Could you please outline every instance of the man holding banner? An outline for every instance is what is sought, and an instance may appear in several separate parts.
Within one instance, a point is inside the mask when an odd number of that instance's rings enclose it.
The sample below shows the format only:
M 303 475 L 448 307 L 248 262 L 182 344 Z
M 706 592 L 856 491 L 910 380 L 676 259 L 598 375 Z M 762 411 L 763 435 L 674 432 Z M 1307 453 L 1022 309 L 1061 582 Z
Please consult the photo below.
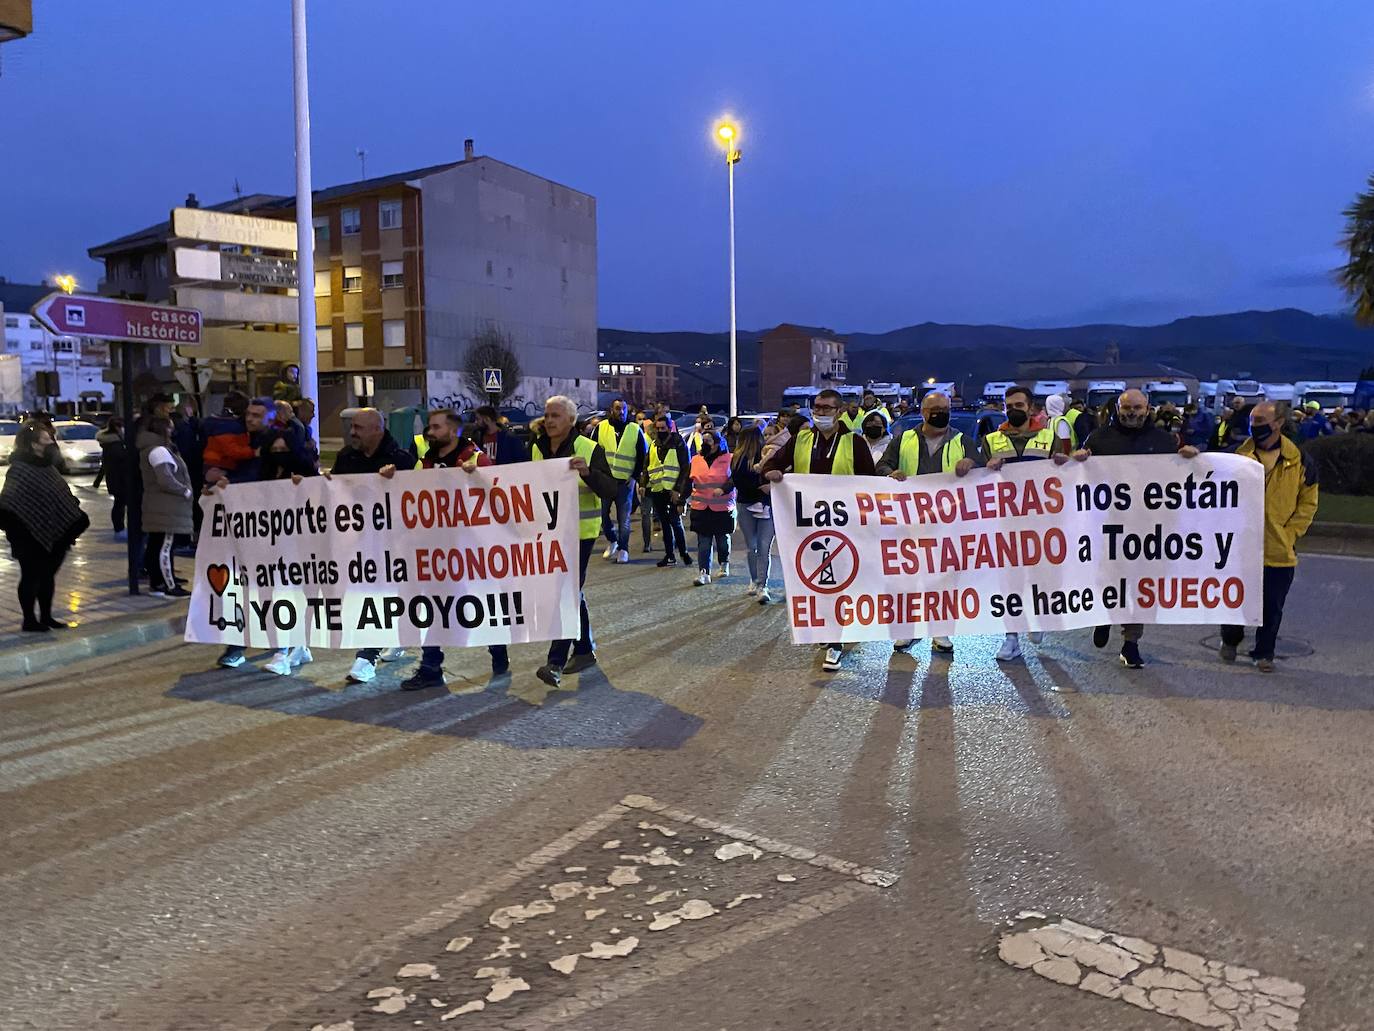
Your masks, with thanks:
M 818 392 L 812 406 L 813 427 L 804 427 L 776 453 L 763 463 L 761 471 L 769 482 L 778 483 L 787 472 L 835 476 L 872 476 L 876 473 L 869 448 L 863 446 L 856 435 L 841 429 L 838 421 L 844 398 L 832 388 Z M 843 647 L 839 641 L 824 644 L 823 671 L 836 672 L 842 667 Z

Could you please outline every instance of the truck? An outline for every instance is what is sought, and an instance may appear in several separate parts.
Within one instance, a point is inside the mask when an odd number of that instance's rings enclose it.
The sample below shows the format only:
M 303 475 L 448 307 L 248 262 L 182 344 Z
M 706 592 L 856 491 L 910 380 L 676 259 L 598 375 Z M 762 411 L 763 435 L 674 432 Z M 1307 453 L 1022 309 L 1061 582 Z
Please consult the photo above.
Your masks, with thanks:
M 992 381 L 984 383 L 981 399 L 984 403 L 994 403 L 1000 407 L 1005 404 L 1005 395 L 1007 390 L 1018 385 L 1015 381 Z
M 1071 393 L 1069 381 L 1038 380 L 1032 385 L 1032 393 L 1036 404 L 1043 406 L 1048 397 L 1053 394 L 1059 394 L 1068 399 Z
M 1332 381 L 1299 381 L 1293 385 L 1294 395 L 1292 401 L 1295 406 L 1301 406 L 1311 401 L 1317 401 L 1324 412 L 1332 412 L 1338 407 L 1343 407 L 1349 404 L 1354 391 L 1355 383 L 1340 383 Z
M 942 393 L 953 402 L 956 395 L 956 386 L 954 382 L 927 382 L 917 387 L 917 400 L 921 400 L 928 394 L 934 392 Z
M 911 390 L 898 383 L 869 381 L 866 385 L 866 390 L 877 396 L 882 403 L 892 411 L 901 400 L 911 400 Z
M 1100 380 L 1089 382 L 1085 397 L 1086 408 L 1090 411 L 1096 411 L 1105 405 L 1115 401 L 1127 388 L 1126 380 Z
M 1145 384 L 1145 392 L 1152 406 L 1160 406 L 1169 402 L 1180 409 L 1186 406 L 1191 400 L 1186 384 L 1175 380 L 1164 380 L 1160 381 L 1150 381 Z
M 1296 395 L 1295 384 L 1275 383 L 1262 383 L 1261 387 L 1265 400 L 1291 408 L 1297 403 L 1295 399 Z
M 1218 405 L 1218 396 L 1217 383 L 1213 381 L 1199 382 L 1199 389 L 1198 404 L 1200 409 L 1216 414 Z
M 784 389 L 782 397 L 782 408 L 788 408 L 795 403 L 804 412 L 809 413 L 813 399 L 819 389 L 809 386 L 795 386 Z
M 1221 407 L 1229 407 L 1233 399 L 1240 398 L 1245 404 L 1252 405 L 1265 399 L 1262 384 L 1252 379 L 1218 379 L 1217 384 L 1217 397 Z

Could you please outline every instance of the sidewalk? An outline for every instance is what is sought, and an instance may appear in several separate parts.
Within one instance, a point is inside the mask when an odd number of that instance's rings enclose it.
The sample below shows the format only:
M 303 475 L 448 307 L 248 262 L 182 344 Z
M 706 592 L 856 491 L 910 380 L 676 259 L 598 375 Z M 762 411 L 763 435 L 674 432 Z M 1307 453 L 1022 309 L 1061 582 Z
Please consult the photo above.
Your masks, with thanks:
M 6 560 L 0 563 L 0 677 L 36 672 L 181 633 L 186 609 L 186 601 L 128 595 L 126 544 L 113 538 L 110 520 L 111 500 L 103 488 L 91 490 L 89 473 L 67 479 L 93 524 L 72 549 L 58 574 L 53 616 L 77 625 L 75 629 L 44 634 L 22 632 L 17 593 L 19 569 L 0 536 Z M 194 568 L 193 558 L 177 557 L 177 573 L 190 581 Z M 0 483 L 6 470 L 0 466 Z

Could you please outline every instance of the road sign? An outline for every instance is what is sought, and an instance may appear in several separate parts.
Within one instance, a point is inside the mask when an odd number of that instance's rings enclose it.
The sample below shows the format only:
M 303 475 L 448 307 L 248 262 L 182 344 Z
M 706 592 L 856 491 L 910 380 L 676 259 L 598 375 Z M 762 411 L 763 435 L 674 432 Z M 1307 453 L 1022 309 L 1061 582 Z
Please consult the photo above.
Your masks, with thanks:
M 72 295 L 56 292 L 46 296 L 33 307 L 31 314 L 56 335 L 74 335 L 106 340 L 173 344 L 181 346 L 200 345 L 202 321 L 201 312 L 195 309 L 121 300 L 87 295 Z
M 272 250 L 295 251 L 297 242 L 295 221 L 261 218 L 196 208 L 177 208 L 172 211 L 172 235 L 177 238 L 252 246 Z
M 174 254 L 176 275 L 183 278 L 291 288 L 297 287 L 297 261 L 293 258 L 264 255 L 248 255 L 190 248 L 176 248 Z
M 497 368 L 484 368 L 483 372 L 484 390 L 489 393 L 499 394 L 503 392 L 503 373 L 501 369 Z

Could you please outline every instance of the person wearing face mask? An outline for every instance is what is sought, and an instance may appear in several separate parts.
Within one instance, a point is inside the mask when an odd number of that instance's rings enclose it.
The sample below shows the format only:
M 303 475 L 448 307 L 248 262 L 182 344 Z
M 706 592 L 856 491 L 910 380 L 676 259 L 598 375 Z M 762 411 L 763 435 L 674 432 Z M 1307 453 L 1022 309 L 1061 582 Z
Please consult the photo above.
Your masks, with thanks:
M 859 442 L 857 435 L 842 431 L 837 420 L 843 404 L 841 394 L 831 388 L 819 392 L 812 405 L 813 428 L 801 423 L 789 441 L 763 463 L 760 471 L 769 482 L 779 482 L 785 473 L 872 476 L 875 472 L 871 452 Z M 836 672 L 841 668 L 843 649 L 840 643 L 824 645 L 823 671 Z
M 1051 394 L 1045 401 L 1046 426 L 1053 438 L 1053 453 L 1069 455 L 1077 448 L 1078 441 L 1074 432 L 1074 423 L 1078 416 L 1075 411 L 1072 418 L 1066 413 L 1064 397 L 1057 394 Z
M 943 392 L 931 391 L 924 396 L 921 405 L 923 421 L 919 427 L 903 431 L 891 440 L 886 450 L 876 463 L 876 473 L 901 481 L 913 476 L 943 473 L 951 473 L 961 477 L 985 463 L 976 446 L 963 432 L 950 427 L 951 400 Z M 949 655 L 955 646 L 949 637 L 935 637 L 932 641 L 932 652 Z M 894 643 L 894 650 L 903 651 L 911 647 L 916 640 L 899 640 Z
M 712 433 L 703 438 L 701 450 L 691 461 L 690 529 L 698 536 L 698 573 L 693 585 L 703 586 L 711 583 L 713 552 L 719 563 L 715 578 L 722 579 L 730 575 L 730 535 L 734 528 L 736 492 L 731 473 L 731 457 L 722 434 Z
M 1113 420 L 1097 430 L 1087 439 L 1083 448 L 1072 456 L 1081 461 L 1090 457 L 1167 454 L 1178 454 L 1188 458 L 1196 457 L 1200 450 L 1190 445 L 1179 447 L 1177 436 L 1152 420 L 1148 398 L 1141 390 L 1131 389 L 1119 395 Z M 1142 669 L 1144 662 L 1139 650 L 1139 642 L 1143 635 L 1143 624 L 1125 624 L 1121 626 L 1123 642 L 1119 656 L 1122 665 L 1130 669 Z M 1105 647 L 1110 639 L 1110 625 L 1100 625 L 1094 629 L 1093 642 L 1097 648 Z
M 608 417 L 597 426 L 596 440 L 603 450 L 618 489 L 614 497 L 602 500 L 602 531 L 608 542 L 603 558 L 623 564 L 630 562 L 629 547 L 632 512 L 636 486 L 646 467 L 648 448 L 639 424 L 629 417 L 627 404 L 619 398 L 613 402 Z M 615 520 L 611 518 L 612 505 L 615 510 Z
M 658 415 L 653 422 L 654 438 L 649 450 L 647 476 L 649 499 L 663 532 L 666 555 L 656 564 L 660 568 L 675 566 L 677 561 L 675 554 L 680 555 L 684 565 L 690 564 L 680 506 L 690 487 L 690 459 L 686 445 L 666 415 Z
M 890 429 L 890 421 L 884 408 L 866 413 L 860 428 L 864 441 L 870 452 L 876 466 L 885 453 L 892 440 Z
M 1316 462 L 1282 433 L 1282 422 L 1273 403 L 1263 402 L 1255 406 L 1249 417 L 1250 438 L 1237 449 L 1236 455 L 1260 462 L 1265 472 L 1263 600 L 1262 625 L 1256 632 L 1254 647 L 1249 654 L 1258 670 L 1267 674 L 1274 670 L 1274 652 L 1286 600 L 1297 569 L 1296 542 L 1309 530 L 1318 506 L 1319 492 Z M 1244 626 L 1222 626 L 1219 656 L 1225 662 L 1234 662 L 1245 633 Z

